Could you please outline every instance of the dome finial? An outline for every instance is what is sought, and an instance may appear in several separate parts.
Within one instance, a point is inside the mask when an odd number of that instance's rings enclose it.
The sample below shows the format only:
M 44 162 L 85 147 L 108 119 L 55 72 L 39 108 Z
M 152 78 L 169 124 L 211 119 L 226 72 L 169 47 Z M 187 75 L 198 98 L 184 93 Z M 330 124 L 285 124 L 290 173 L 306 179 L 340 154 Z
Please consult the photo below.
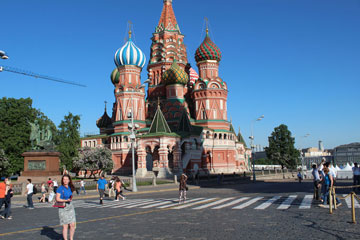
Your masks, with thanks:
M 105 112 L 107 112 L 107 101 L 106 100 L 104 101 L 105 105 Z
M 208 22 L 208 18 L 207 17 L 203 18 L 205 19 L 206 27 L 206 35 L 208 35 L 209 29 Z
M 128 23 L 129 25 L 129 32 L 128 30 L 129 38 L 130 40 L 131 38 L 132 30 L 131 32 L 132 24 L 132 23 L 129 19 Z

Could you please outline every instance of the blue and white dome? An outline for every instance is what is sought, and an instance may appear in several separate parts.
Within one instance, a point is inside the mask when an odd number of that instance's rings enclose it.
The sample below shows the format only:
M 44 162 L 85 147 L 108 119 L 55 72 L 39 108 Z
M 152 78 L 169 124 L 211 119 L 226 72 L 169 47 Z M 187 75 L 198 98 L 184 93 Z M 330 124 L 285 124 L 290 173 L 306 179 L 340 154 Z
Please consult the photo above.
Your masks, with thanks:
M 129 38 L 129 39 L 123 47 L 118 49 L 115 54 L 114 60 L 116 65 L 119 67 L 119 66 L 128 65 L 135 65 L 142 68 L 144 67 L 146 60 L 145 54 L 132 42 L 131 38 Z

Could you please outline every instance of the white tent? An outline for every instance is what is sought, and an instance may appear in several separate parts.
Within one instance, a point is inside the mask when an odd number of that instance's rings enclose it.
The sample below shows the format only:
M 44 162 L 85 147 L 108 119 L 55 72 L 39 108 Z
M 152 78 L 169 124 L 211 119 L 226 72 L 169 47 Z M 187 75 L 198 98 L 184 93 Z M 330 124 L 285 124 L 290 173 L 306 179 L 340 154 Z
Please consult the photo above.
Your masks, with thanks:
M 348 162 L 346 165 L 342 170 L 343 171 L 352 171 L 352 168 L 349 164 Z
M 341 171 L 341 170 L 338 166 L 337 164 L 335 167 L 336 171 Z

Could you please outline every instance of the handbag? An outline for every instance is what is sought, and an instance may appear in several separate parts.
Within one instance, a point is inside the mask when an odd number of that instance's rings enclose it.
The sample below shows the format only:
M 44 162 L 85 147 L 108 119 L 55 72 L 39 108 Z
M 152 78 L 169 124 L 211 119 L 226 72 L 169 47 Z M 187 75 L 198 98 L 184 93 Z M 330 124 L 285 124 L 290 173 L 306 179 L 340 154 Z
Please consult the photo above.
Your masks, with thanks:
M 65 202 L 60 202 L 56 201 L 53 206 L 53 207 L 60 208 L 65 208 Z

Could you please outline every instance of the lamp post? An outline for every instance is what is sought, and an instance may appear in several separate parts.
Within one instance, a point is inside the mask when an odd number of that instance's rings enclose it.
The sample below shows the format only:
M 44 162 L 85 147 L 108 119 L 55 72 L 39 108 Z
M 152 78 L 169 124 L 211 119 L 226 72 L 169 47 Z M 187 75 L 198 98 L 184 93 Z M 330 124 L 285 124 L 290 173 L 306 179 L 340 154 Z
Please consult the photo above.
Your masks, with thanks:
M 135 151 L 136 133 L 136 129 L 140 127 L 136 124 L 134 124 L 133 98 L 131 93 L 130 97 L 131 99 L 131 110 L 130 114 L 131 120 L 131 124 L 129 127 L 130 131 L 130 135 L 132 154 L 132 190 L 133 192 L 137 192 L 136 176 L 135 169 Z M 143 88 L 145 88 L 145 84 L 143 84 L 141 85 L 136 87 L 133 92 L 138 91 Z M 144 83 L 149 83 L 151 82 L 148 78 Z
M 251 136 L 249 137 L 251 141 L 251 153 L 252 163 L 253 177 L 253 181 L 255 184 L 256 180 L 255 167 L 254 150 L 254 146 L 253 141 L 254 141 L 253 130 L 253 126 L 256 121 L 261 121 L 264 117 L 264 115 L 261 115 L 261 116 L 251 122 Z
M 8 56 L 4 51 L 0 50 L 0 58 L 3 59 L 8 59 L 9 57 Z
M 299 150 L 300 154 L 301 166 L 302 164 L 301 168 L 302 172 L 302 176 L 304 176 L 304 157 L 302 152 L 302 148 L 300 144 Z M 308 133 L 303 136 L 301 136 L 301 138 L 305 138 L 311 135 Z

